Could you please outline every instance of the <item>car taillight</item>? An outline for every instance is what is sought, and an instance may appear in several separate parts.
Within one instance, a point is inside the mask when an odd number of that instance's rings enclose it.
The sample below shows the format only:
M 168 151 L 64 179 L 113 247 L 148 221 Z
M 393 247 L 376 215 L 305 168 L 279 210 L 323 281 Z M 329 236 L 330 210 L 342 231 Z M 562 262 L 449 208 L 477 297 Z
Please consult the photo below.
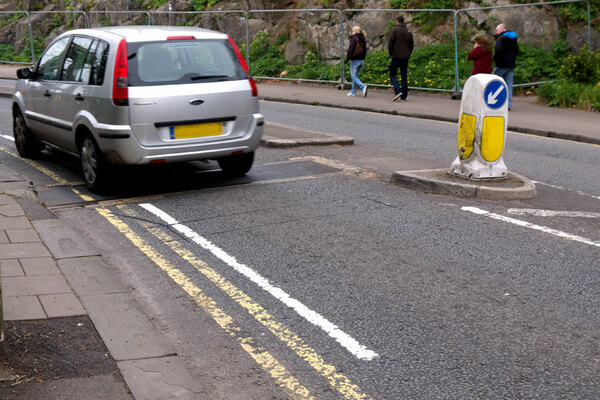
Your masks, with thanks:
M 127 51 L 127 44 L 125 39 L 122 39 L 119 44 L 116 57 L 115 66 L 113 88 L 113 103 L 117 106 L 128 106 L 128 74 Z
M 252 91 L 252 95 L 253 97 L 257 97 L 258 96 L 258 92 L 257 88 L 256 83 L 250 74 L 249 71 L 248 67 L 242 55 L 234 41 L 233 41 L 231 37 L 228 36 L 228 40 L 235 52 L 237 56 L 240 63 L 245 71 L 246 77 L 248 79 L 251 86 Z

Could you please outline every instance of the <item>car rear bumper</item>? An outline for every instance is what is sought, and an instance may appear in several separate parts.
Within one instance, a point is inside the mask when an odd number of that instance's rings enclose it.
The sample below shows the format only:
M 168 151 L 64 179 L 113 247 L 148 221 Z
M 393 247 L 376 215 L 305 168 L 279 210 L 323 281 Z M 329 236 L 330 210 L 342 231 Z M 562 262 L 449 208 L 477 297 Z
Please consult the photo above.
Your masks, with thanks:
M 122 126 L 112 130 L 108 126 L 96 130 L 96 139 L 100 148 L 110 163 L 116 165 L 141 165 L 153 162 L 178 162 L 208 159 L 215 159 L 241 152 L 247 153 L 253 151 L 259 146 L 263 131 L 264 119 L 261 113 L 252 114 L 252 121 L 248 126 L 246 133 L 242 136 L 224 140 L 200 143 L 186 143 L 155 146 L 142 146 L 130 130 L 122 130 Z

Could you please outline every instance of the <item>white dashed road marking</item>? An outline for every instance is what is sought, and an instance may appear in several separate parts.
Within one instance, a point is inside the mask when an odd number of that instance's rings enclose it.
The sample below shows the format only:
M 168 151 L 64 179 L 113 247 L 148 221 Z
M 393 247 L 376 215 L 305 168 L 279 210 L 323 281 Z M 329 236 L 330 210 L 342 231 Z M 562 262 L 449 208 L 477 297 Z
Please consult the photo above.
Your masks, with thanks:
M 540 231 L 560 237 L 594 246 L 600 247 L 600 242 L 596 242 L 590 239 L 567 233 L 562 231 L 516 219 L 493 213 L 474 207 L 461 207 L 462 210 L 471 212 L 478 215 L 486 216 L 490 218 L 520 226 Z

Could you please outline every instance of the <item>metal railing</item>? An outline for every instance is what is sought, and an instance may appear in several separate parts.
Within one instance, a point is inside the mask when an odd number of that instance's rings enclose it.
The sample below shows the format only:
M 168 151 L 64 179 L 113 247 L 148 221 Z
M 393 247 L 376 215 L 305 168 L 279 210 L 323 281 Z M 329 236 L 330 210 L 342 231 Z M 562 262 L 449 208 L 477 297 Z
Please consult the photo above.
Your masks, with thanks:
M 446 13 L 453 13 L 456 11 L 453 9 L 347 9 L 342 12 L 342 14 L 351 13 L 374 12 L 397 13 L 395 14 L 404 13 L 416 13 L 423 12 Z M 453 90 L 444 89 L 436 88 L 423 88 L 419 87 L 409 86 L 409 89 L 416 90 L 440 91 L 443 92 L 452 92 Z M 369 84 L 369 86 L 390 87 L 390 85 L 374 84 Z M 455 52 L 459 51 L 455 47 Z M 456 35 L 456 29 L 455 31 L 455 37 Z M 344 74 L 341 75 L 344 77 Z
M 455 51 L 455 69 L 456 73 L 455 82 L 455 87 L 460 91 L 458 68 L 458 40 L 457 36 L 458 28 L 458 17 L 459 13 L 463 12 L 485 10 L 515 8 L 548 5 L 554 5 L 570 3 L 579 3 L 583 2 L 587 4 L 587 26 L 588 48 L 591 52 L 592 48 L 591 31 L 591 10 L 589 0 L 560 0 L 560 1 L 519 4 L 515 4 L 500 6 L 495 6 L 472 8 L 468 8 L 455 10 L 454 19 L 454 29 Z M 515 84 L 514 87 L 524 86 L 524 87 L 542 84 L 548 82 L 531 82 L 529 83 Z
M 151 13 L 148 11 L 139 11 L 133 10 L 131 11 L 89 11 L 87 12 L 91 15 L 100 15 L 104 14 L 113 15 L 117 15 L 138 14 L 142 14 L 146 16 L 146 20 L 148 25 L 151 25 L 152 19 Z M 93 27 L 88 23 L 86 17 L 86 27 Z
M 29 12 L 21 11 L 0 11 L 0 15 L 6 15 L 25 14 L 27 18 L 28 22 L 28 29 L 29 39 L 31 54 L 31 64 L 35 64 L 35 58 L 33 42 L 33 35 L 31 27 L 31 16 Z M 11 61 L 5 60 L 0 60 L 0 63 L 7 63 Z M 23 62 L 12 62 L 18 64 L 27 64 L 29 63 Z
M 424 12 L 443 13 L 453 13 L 454 27 L 453 37 L 454 41 L 454 88 L 450 90 L 442 88 L 422 87 L 409 87 L 414 90 L 420 90 L 450 92 L 460 92 L 459 61 L 458 57 L 459 51 L 458 35 L 459 29 L 458 22 L 460 13 L 498 9 L 506 9 L 520 7 L 538 7 L 544 5 L 555 5 L 571 3 L 587 3 L 587 36 L 588 48 L 592 51 L 591 26 L 591 9 L 589 0 L 560 0 L 556 1 L 498 6 L 457 9 L 347 9 L 343 10 L 322 8 L 312 9 L 272 10 L 226 10 L 204 11 L 99 11 L 37 11 L 33 12 L 19 11 L 0 11 L 0 15 L 7 14 L 23 14 L 27 16 L 28 20 L 29 43 L 31 48 L 32 64 L 35 64 L 35 55 L 33 39 L 31 14 L 49 14 L 53 13 L 76 14 L 83 14 L 86 27 L 90 27 L 89 15 L 113 14 L 117 15 L 136 14 L 144 14 L 148 25 L 153 25 L 155 21 L 155 16 L 169 15 L 169 25 L 173 22 L 170 17 L 180 15 L 223 15 L 242 14 L 240 20 L 244 21 L 246 56 L 247 65 L 251 66 L 250 53 L 250 44 L 249 21 L 254 14 L 271 13 L 313 13 L 320 12 L 337 13 L 339 20 L 339 49 L 340 79 L 335 81 L 329 80 L 257 76 L 256 78 L 314 82 L 323 83 L 350 83 L 345 80 L 344 61 L 345 54 L 344 43 L 344 23 L 353 21 L 355 14 L 366 13 L 420 13 Z M 517 84 L 513 86 L 528 86 L 541 84 L 547 82 L 530 82 Z M 376 84 L 368 84 L 372 86 L 389 87 L 391 85 Z M 353 16 L 345 19 L 346 14 L 353 14 Z M 0 62 L 10 62 L 1 59 Z
M 272 13 L 306 13 L 323 12 L 336 13 L 339 15 L 340 49 L 340 76 L 343 83 L 344 71 L 344 67 L 343 26 L 343 16 L 342 11 L 335 9 L 294 9 L 292 10 L 249 10 L 247 14 Z M 295 78 L 269 77 L 263 77 L 257 76 L 257 78 L 265 78 L 279 80 L 288 80 L 309 82 L 328 83 L 338 83 L 338 81 L 316 80 L 311 79 Z M 250 58 L 249 60 L 250 48 L 248 44 L 247 49 L 248 66 L 250 63 Z M 247 38 L 245 43 L 249 43 L 249 39 Z

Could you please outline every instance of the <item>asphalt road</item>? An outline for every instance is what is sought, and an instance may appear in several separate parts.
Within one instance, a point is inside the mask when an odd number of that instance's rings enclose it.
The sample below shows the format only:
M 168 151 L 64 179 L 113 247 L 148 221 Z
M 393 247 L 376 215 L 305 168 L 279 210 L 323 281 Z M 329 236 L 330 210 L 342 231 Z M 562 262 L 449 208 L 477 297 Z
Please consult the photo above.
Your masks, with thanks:
M 538 182 L 538 198 L 529 201 L 487 202 L 428 195 L 390 185 L 387 181 L 393 171 L 448 167 L 455 155 L 456 127 L 452 124 L 314 107 L 262 103 L 266 120 L 307 129 L 353 136 L 356 145 L 289 149 L 258 149 L 256 165 L 245 179 L 225 181 L 213 164 L 196 163 L 161 169 L 127 171 L 115 192 L 91 202 L 74 193 L 70 185 L 85 195 L 74 159 L 48 151 L 41 160 L 27 164 L 13 156 L 14 144 L 0 136 L 0 161 L 30 177 L 40 197 L 52 211 L 94 242 L 133 290 L 147 313 L 186 359 L 194 375 L 209 386 L 213 398 L 302 398 L 304 389 L 315 398 L 436 399 L 587 399 L 594 398 L 600 389 L 600 351 L 598 347 L 600 287 L 600 182 L 597 175 L 600 146 L 509 134 L 505 161 L 509 169 Z M 9 101 L 0 98 L 0 135 L 10 135 Z

